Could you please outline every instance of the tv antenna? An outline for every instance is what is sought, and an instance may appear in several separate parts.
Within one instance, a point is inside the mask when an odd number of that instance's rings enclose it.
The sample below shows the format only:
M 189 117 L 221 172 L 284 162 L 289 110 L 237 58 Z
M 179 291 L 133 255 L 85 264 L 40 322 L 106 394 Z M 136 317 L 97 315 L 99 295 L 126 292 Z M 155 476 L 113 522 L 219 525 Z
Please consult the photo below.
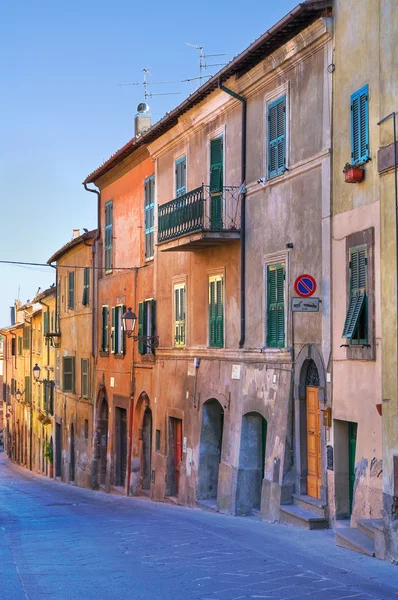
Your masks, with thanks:
M 144 94 L 145 102 L 149 98 L 154 96 L 169 95 L 179 95 L 180 92 L 153 93 L 148 91 L 148 85 L 161 85 L 177 83 L 174 81 L 148 81 L 147 76 L 153 76 L 148 68 L 142 68 L 143 76 L 143 81 L 139 82 L 127 83 L 120 83 L 119 86 L 138 86 L 142 85 L 144 88 Z
M 220 56 L 226 56 L 226 53 L 206 54 L 204 51 L 204 46 L 192 44 L 188 42 L 184 43 L 189 46 L 194 48 L 199 51 L 199 77 L 196 77 L 183 80 L 183 82 L 200 81 L 199 85 L 201 85 L 203 79 L 212 77 L 212 75 L 208 75 L 203 72 L 210 67 L 224 66 L 227 63 L 216 63 L 208 64 L 206 60 L 208 58 L 212 58 Z

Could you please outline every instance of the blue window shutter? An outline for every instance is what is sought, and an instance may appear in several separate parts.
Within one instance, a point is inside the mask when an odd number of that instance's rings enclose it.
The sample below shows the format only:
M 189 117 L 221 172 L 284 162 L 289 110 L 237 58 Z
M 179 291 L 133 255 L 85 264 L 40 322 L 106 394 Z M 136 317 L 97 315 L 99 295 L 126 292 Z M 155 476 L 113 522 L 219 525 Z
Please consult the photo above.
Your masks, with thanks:
M 368 84 L 350 96 L 351 98 L 351 164 L 360 164 L 368 160 L 370 155 L 369 148 L 369 118 L 368 95 Z
M 139 302 L 138 309 L 138 335 L 141 339 L 144 335 L 144 302 Z M 139 338 L 138 345 L 138 352 L 142 355 L 146 353 L 146 348 L 142 341 Z
M 183 196 L 186 192 L 186 157 L 184 156 L 177 160 L 175 164 L 176 184 L 176 197 Z
M 271 178 L 284 173 L 286 162 L 286 96 L 282 96 L 268 105 L 268 177 Z
M 285 270 L 283 265 L 268 266 L 267 279 L 267 347 L 284 347 L 285 343 L 285 332 L 284 328 L 285 314 L 284 300 L 285 278 Z

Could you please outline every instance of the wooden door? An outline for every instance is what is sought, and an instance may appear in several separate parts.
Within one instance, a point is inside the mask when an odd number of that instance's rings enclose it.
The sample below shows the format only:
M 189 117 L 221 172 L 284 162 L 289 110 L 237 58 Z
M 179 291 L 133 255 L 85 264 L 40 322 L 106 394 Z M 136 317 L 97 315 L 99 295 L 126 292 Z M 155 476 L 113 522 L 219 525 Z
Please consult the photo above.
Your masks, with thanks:
M 179 488 L 180 468 L 182 457 L 182 421 L 179 419 L 173 419 L 173 423 L 174 455 L 175 477 L 175 494 L 177 497 Z
M 321 463 L 321 440 L 320 417 L 320 409 L 318 395 L 318 388 L 310 387 L 306 387 L 306 394 L 307 422 L 307 441 L 308 463 L 307 492 L 309 496 L 320 499 L 321 479 L 322 468 Z

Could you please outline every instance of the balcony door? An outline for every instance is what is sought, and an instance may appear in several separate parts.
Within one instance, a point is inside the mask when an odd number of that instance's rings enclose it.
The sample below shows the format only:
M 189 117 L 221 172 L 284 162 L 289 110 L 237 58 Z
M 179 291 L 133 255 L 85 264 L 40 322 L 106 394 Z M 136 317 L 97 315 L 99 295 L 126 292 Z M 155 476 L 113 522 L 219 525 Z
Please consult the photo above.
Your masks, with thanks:
M 215 230 L 223 228 L 223 201 L 222 197 L 223 185 L 223 136 L 221 136 L 211 140 L 210 145 L 210 229 Z

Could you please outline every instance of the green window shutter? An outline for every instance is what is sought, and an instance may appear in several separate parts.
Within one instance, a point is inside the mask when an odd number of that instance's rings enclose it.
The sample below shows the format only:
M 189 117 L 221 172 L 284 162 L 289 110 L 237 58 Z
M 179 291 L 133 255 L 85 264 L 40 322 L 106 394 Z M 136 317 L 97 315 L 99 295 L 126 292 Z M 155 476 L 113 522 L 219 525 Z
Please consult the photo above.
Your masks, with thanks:
M 185 156 L 176 161 L 175 165 L 176 185 L 176 197 L 180 197 L 186 193 L 186 158 Z
M 84 399 L 89 397 L 89 359 L 83 359 L 85 358 L 81 359 L 81 395 Z
M 222 191 L 223 183 L 223 137 L 221 137 L 211 140 L 210 145 L 210 193 L 219 193 Z
M 114 202 L 110 201 L 105 204 L 105 271 L 110 271 L 113 267 L 113 203 Z
M 174 287 L 174 299 L 175 315 L 174 319 L 175 329 L 175 347 L 183 347 L 185 344 L 185 328 L 186 296 L 185 284 L 183 283 L 181 284 L 176 284 Z
M 109 350 L 108 335 L 108 331 L 109 327 L 108 323 L 109 317 L 109 310 L 107 306 L 103 306 L 102 309 L 102 343 L 101 348 L 103 352 L 107 352 Z
M 43 333 L 45 336 L 48 332 L 48 313 L 46 310 L 43 315 Z
M 145 258 L 152 258 L 154 254 L 154 210 L 155 188 L 155 180 L 154 176 L 150 176 L 145 182 L 144 188 L 145 192 Z
M 209 346 L 219 348 L 223 347 L 223 315 L 224 311 L 223 296 L 223 281 L 221 276 L 214 276 L 209 279 Z
M 364 162 L 369 159 L 369 131 L 368 96 L 368 84 L 350 96 L 351 98 L 351 160 L 352 164 L 359 164 Z
M 366 310 L 367 294 L 367 248 L 365 247 L 351 249 L 350 254 L 350 300 L 344 325 L 342 337 L 349 339 L 353 338 L 363 310 Z
M 74 309 L 75 297 L 75 273 L 71 271 L 68 275 L 68 308 L 70 309 Z
M 210 280 L 209 283 L 209 343 L 210 347 L 214 347 L 216 343 L 216 284 L 215 280 Z
M 25 398 L 26 402 L 30 403 L 31 401 L 31 395 L 30 380 L 30 376 L 25 376 Z
M 221 278 L 216 281 L 216 291 L 217 295 L 216 312 L 216 338 L 215 345 L 220 348 L 223 347 L 223 311 L 224 313 L 223 306 L 223 282 Z
M 73 393 L 75 392 L 75 357 L 67 356 L 63 356 L 63 391 Z
M 144 329 L 144 322 L 145 312 L 144 308 L 145 303 L 143 302 L 139 302 L 138 309 L 138 334 L 139 338 L 141 338 L 145 335 L 144 330 L 146 327 Z M 138 351 L 140 355 L 146 354 L 146 347 L 144 343 L 139 339 L 138 344 Z
M 283 265 L 273 265 L 267 267 L 267 347 L 284 347 L 285 343 L 285 309 L 284 305 L 285 285 L 285 270 Z
M 22 336 L 19 336 L 18 339 L 18 355 L 21 356 L 22 356 L 23 352 L 23 340 Z
M 116 340 L 117 342 L 116 331 L 116 307 L 112 307 L 111 312 L 111 353 L 115 353 L 117 352 L 116 348 L 117 348 Z
M 84 267 L 84 274 L 83 291 L 83 295 L 82 302 L 83 306 L 88 306 L 89 304 L 90 290 L 90 269 L 86 267 L 85 269 Z
M 286 159 L 286 97 L 283 96 L 268 105 L 268 177 L 271 178 L 283 173 L 285 171 Z

